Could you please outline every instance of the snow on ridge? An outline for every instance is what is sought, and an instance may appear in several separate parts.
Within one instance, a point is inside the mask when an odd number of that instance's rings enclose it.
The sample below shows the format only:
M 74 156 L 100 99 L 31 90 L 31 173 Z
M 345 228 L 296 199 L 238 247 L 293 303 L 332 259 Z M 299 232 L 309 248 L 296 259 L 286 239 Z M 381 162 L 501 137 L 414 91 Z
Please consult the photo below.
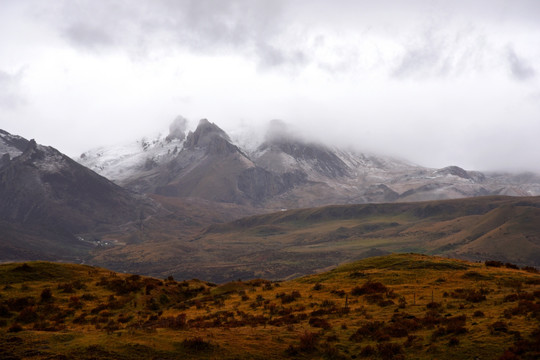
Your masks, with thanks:
M 9 154 L 10 158 L 13 158 L 18 156 L 22 154 L 22 151 L 19 150 L 13 147 L 7 145 L 3 143 L 0 143 L 0 156 L 4 155 L 5 154 Z
M 5 154 L 9 154 L 10 158 L 13 158 L 18 156 L 22 154 L 22 151 L 11 145 L 9 145 L 9 142 L 13 142 L 13 140 L 22 140 L 23 138 L 19 136 L 10 134 L 8 133 L 0 132 L 0 157 Z
M 67 163 L 64 157 L 60 152 L 52 150 L 49 146 L 37 145 L 37 149 L 42 152 L 46 154 L 46 155 L 43 159 L 39 159 L 34 162 L 37 168 L 44 172 L 51 173 L 59 172 L 61 170 L 67 165 Z
M 152 139 L 145 137 L 136 141 L 123 144 L 96 148 L 83 153 L 76 161 L 105 177 L 113 181 L 120 181 L 144 169 L 148 162 L 158 164 L 173 156 L 177 153 L 182 150 L 184 141 L 176 139 L 168 140 L 160 134 Z
M 240 148 L 243 151 L 249 154 L 255 153 L 264 140 L 264 136 L 259 132 L 252 128 L 248 128 L 244 127 L 236 130 L 229 131 L 228 134 L 233 144 Z

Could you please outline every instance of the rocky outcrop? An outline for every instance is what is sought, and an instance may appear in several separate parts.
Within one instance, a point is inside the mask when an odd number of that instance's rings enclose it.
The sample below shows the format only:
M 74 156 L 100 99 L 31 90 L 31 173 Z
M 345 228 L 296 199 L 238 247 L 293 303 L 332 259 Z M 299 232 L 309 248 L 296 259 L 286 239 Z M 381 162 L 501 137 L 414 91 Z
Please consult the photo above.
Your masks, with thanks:
M 4 154 L 8 154 L 12 157 L 19 156 L 26 148 L 29 141 L 19 136 L 13 135 L 5 131 L 0 129 L 0 156 L 3 156 Z
M 3 167 L 8 165 L 11 159 L 10 154 L 8 153 L 4 153 L 0 158 L 0 170 Z
M 460 178 L 469 180 L 476 183 L 480 183 L 484 182 L 486 178 L 484 174 L 480 172 L 474 171 L 467 171 L 457 166 L 449 166 L 444 168 L 436 170 L 435 173 L 438 176 L 449 176 L 447 175 L 455 176 Z
M 350 175 L 350 168 L 333 152 L 328 148 L 319 144 L 311 144 L 298 140 L 274 138 L 271 142 L 267 142 L 263 144 L 257 149 L 255 162 L 263 167 L 271 169 L 273 166 L 272 162 L 276 158 L 276 154 L 286 154 L 294 161 L 289 164 L 290 168 L 289 171 L 307 167 L 322 176 L 331 178 L 344 177 Z
M 268 199 L 286 192 L 292 189 L 293 187 L 307 182 L 307 178 L 306 174 L 300 171 L 289 172 L 282 174 L 276 174 L 259 167 L 251 167 L 242 172 L 238 178 L 238 189 L 255 203 L 261 203 Z

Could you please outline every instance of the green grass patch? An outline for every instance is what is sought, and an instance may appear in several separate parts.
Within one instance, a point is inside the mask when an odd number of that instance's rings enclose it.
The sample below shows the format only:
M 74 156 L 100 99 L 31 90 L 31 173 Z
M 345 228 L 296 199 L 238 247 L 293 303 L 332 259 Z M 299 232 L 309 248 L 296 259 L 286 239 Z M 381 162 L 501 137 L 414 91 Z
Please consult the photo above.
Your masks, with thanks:
M 457 261 L 443 260 L 434 261 L 420 255 L 402 254 L 395 254 L 393 255 L 369 258 L 341 266 L 333 271 L 340 272 L 359 271 L 363 270 L 376 269 L 407 270 L 425 269 L 440 270 L 444 271 L 449 270 L 463 270 L 468 268 L 468 266 Z
M 6 264 L 0 265 L 0 284 L 14 284 L 24 282 L 48 280 L 69 280 L 79 273 L 73 267 L 77 265 L 69 265 L 46 262 L 28 262 L 21 264 Z

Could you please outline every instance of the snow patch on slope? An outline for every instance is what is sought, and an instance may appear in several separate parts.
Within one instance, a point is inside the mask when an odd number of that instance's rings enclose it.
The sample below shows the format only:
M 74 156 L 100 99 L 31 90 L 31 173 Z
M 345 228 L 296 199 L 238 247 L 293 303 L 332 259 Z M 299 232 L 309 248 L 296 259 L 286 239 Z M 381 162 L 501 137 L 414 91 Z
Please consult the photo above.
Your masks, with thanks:
M 6 132 L 0 131 L 0 157 L 5 154 L 9 154 L 10 158 L 16 157 L 22 154 L 22 151 L 13 145 L 12 144 L 18 141 L 25 141 L 22 137 L 10 134 Z
M 49 147 L 41 145 L 37 145 L 37 150 L 46 155 L 41 158 L 39 158 L 34 161 L 34 165 L 43 172 L 48 173 L 56 173 L 60 171 L 68 165 L 63 155 L 59 152 Z
M 77 161 L 96 172 L 109 179 L 116 182 L 120 182 L 141 171 L 148 170 L 172 158 L 183 149 L 184 140 L 176 139 L 168 139 L 159 134 L 154 139 L 143 138 L 139 140 L 125 144 L 96 148 L 83 153 Z

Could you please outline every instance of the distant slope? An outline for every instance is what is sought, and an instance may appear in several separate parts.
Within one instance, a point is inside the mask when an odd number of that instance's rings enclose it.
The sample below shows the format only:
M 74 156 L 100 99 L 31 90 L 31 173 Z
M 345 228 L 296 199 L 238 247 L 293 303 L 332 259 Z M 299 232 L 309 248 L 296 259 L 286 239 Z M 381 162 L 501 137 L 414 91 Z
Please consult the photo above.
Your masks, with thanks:
M 183 239 L 178 245 L 182 244 L 189 252 L 175 262 L 174 258 L 159 264 L 140 264 L 140 269 L 152 269 L 153 273 L 168 270 L 177 277 L 203 277 L 219 282 L 239 278 L 264 277 L 274 279 L 281 279 L 315 272 L 372 254 L 392 252 L 418 252 L 479 260 L 493 259 L 534 266 L 540 265 L 540 198 L 481 197 L 477 198 L 427 202 L 326 206 L 321 208 L 293 210 L 249 217 L 224 224 L 212 225 L 198 235 Z M 116 249 L 112 249 L 100 256 L 100 261 L 107 265 L 107 258 L 113 255 Z
M 35 262 L 0 265 L 0 358 L 5 359 L 188 359 L 337 359 L 365 358 L 372 359 L 487 359 L 538 359 L 540 342 L 539 327 L 540 274 L 532 269 L 514 269 L 512 265 L 475 263 L 413 254 L 401 254 L 371 258 L 342 265 L 327 272 L 282 282 L 259 279 L 215 285 L 201 280 L 177 281 L 170 277 L 159 279 L 113 272 L 105 269 L 79 265 Z

